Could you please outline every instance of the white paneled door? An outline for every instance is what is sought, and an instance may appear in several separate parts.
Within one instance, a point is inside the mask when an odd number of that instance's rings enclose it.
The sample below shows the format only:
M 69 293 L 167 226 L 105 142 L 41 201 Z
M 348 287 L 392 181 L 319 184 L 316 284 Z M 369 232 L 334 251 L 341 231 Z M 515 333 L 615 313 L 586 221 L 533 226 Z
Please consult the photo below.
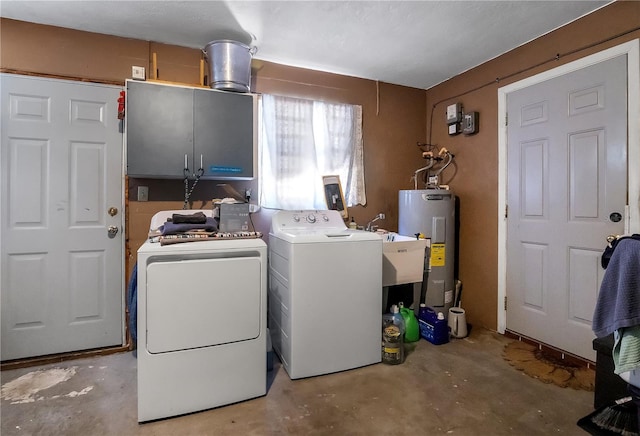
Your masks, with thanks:
M 507 99 L 508 122 L 507 231 L 507 329 L 594 361 L 591 324 L 597 296 L 604 271 L 599 264 L 608 234 L 623 234 L 627 190 L 627 57 L 622 55 L 508 94 Z
M 123 344 L 123 288 L 122 149 L 123 139 L 117 114 L 120 87 L 7 74 L 0 76 L 1 92 L 1 212 L 0 216 L 1 260 L 1 360 L 7 360 Z

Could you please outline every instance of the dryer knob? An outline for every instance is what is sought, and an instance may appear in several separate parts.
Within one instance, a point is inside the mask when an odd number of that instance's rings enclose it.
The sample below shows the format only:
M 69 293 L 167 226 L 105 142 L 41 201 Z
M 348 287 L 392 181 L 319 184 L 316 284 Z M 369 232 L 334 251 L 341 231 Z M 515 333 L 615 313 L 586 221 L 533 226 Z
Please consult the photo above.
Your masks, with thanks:
M 309 214 L 306 219 L 310 223 L 314 223 L 316 222 L 316 218 L 315 215 L 311 214 Z
M 327 221 L 328 223 L 329 219 L 327 215 L 323 215 L 323 219 L 326 223 Z
M 296 215 L 293 216 L 293 221 L 295 222 L 299 222 L 300 220 L 300 218 Z

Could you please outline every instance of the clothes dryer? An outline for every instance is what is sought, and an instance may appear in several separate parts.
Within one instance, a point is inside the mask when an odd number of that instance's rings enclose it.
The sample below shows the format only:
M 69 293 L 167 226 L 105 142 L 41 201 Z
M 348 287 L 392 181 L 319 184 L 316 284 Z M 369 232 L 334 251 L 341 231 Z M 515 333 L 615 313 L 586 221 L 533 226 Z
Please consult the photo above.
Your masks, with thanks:
M 138 421 L 143 422 L 198 411 L 266 395 L 266 294 L 267 273 L 266 244 L 260 239 L 219 239 L 221 240 L 181 243 L 163 246 L 159 243 L 145 242 L 138 251 Z M 165 211 L 155 215 L 152 222 L 162 222 L 174 212 L 184 214 L 186 211 Z

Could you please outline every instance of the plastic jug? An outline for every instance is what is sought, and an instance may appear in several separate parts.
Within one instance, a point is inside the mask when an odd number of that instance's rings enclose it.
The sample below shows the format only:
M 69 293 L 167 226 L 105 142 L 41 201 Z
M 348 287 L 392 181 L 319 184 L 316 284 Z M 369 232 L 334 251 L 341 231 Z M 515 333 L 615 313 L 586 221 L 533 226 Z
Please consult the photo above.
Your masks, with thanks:
M 465 310 L 459 307 L 451 307 L 449 310 L 448 325 L 451 331 L 451 336 L 457 338 L 462 338 L 466 337 L 468 333 L 466 319 Z
M 418 322 L 416 318 L 413 310 L 409 308 L 405 308 L 402 303 L 398 303 L 400 304 L 400 313 L 403 318 L 405 325 L 405 332 L 404 339 L 406 343 L 415 342 L 420 339 L 420 334 Z
M 436 345 L 443 344 L 449 342 L 449 327 L 443 313 L 442 312 L 436 313 L 432 308 L 428 307 L 424 304 L 421 303 L 419 313 L 419 326 L 420 336 L 424 338 L 428 341 Z
M 403 341 L 404 329 L 404 322 L 402 317 L 399 313 L 398 307 L 394 305 L 391 309 L 393 313 L 383 314 L 382 339 L 382 362 L 388 364 L 401 364 L 404 360 L 404 345 Z

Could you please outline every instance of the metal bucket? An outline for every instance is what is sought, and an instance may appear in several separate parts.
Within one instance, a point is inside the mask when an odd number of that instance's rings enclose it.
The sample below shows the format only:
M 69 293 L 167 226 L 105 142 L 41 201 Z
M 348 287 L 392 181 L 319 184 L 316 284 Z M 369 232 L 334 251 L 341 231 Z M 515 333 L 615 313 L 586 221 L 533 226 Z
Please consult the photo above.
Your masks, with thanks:
M 251 67 L 251 59 L 256 49 L 239 42 L 230 40 L 217 40 L 208 43 L 203 51 L 209 67 L 210 86 L 215 89 L 242 92 L 250 92 Z

